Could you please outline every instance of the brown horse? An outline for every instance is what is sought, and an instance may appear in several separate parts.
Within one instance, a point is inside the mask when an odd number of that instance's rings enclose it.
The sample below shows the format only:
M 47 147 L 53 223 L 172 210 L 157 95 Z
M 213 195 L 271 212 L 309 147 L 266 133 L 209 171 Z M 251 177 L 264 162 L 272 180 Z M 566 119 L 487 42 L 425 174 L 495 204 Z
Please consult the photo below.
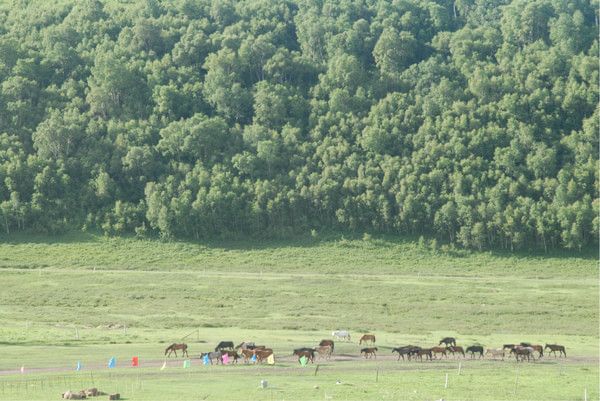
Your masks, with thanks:
M 419 358 L 422 362 L 423 355 L 425 355 L 430 361 L 432 358 L 432 353 L 431 349 L 416 349 L 414 353 L 415 357 L 419 357 Z
M 446 354 L 447 349 L 443 347 L 432 347 L 431 350 L 432 353 L 435 358 L 437 359 L 437 358 L 435 354 L 441 354 L 447 358 L 447 352 Z
M 315 347 L 315 351 L 319 354 L 319 358 L 321 358 L 330 359 L 330 358 L 332 354 L 332 348 L 330 345 L 327 345 L 323 346 Z
M 301 363 L 301 359 L 302 357 L 306 357 L 309 362 L 314 363 L 314 350 L 294 350 L 294 355 L 298 356 L 298 362 Z
M 563 353 L 565 358 L 566 358 L 566 351 L 564 346 L 556 344 L 546 344 L 544 348 L 545 349 L 549 348 L 550 350 L 549 354 L 554 353 L 556 359 L 556 351 L 558 351 L 560 357 Z
M 330 346 L 331 348 L 331 352 L 335 351 L 334 350 L 334 342 L 333 340 L 323 339 L 319 344 L 319 346 Z
M 525 358 L 526 357 L 528 361 L 532 358 L 533 358 L 535 362 L 535 358 L 533 354 L 534 351 L 532 347 L 515 346 L 515 347 L 511 349 L 510 353 L 513 354 L 513 352 L 518 363 L 520 357 L 523 362 Z
M 371 334 L 365 334 L 360 338 L 359 343 L 360 346 L 364 341 L 365 343 L 369 342 L 373 345 L 376 341 L 375 335 Z
M 543 357 L 543 347 L 540 345 L 529 345 L 529 347 L 533 348 L 533 350 L 539 353 L 539 358 Z
M 447 351 L 451 353 L 454 357 L 456 353 L 458 353 L 462 354 L 463 357 L 465 357 L 465 353 L 463 347 L 461 346 L 449 346 L 447 349 Z
M 265 349 L 254 350 L 254 355 L 256 355 L 258 364 L 259 363 L 261 363 L 270 356 L 273 355 L 273 350 L 269 348 L 265 348 Z
M 378 349 L 377 347 L 373 347 L 371 348 L 365 348 L 361 349 L 361 354 L 365 353 L 364 354 L 365 359 L 370 358 L 373 356 L 374 356 L 376 360 L 376 351 L 378 351 Z
M 237 363 L 239 358 L 239 354 L 235 351 L 223 350 L 220 352 L 224 355 L 227 355 L 228 357 L 233 358 L 233 363 Z
M 174 343 L 165 349 L 165 355 L 167 355 L 167 357 L 170 357 L 171 353 L 175 352 L 175 357 L 177 357 L 176 349 L 177 350 L 182 350 L 182 356 L 189 356 L 187 352 L 187 344 L 181 343 L 183 344 L 176 344 Z
M 246 349 L 242 349 L 240 352 L 242 356 L 244 359 L 244 363 L 248 363 L 250 359 L 254 356 L 254 350 Z
M 505 350 L 503 349 L 487 349 L 485 353 L 485 355 L 491 355 L 492 358 L 496 359 L 496 357 L 501 357 L 503 361 L 504 360 L 505 354 Z

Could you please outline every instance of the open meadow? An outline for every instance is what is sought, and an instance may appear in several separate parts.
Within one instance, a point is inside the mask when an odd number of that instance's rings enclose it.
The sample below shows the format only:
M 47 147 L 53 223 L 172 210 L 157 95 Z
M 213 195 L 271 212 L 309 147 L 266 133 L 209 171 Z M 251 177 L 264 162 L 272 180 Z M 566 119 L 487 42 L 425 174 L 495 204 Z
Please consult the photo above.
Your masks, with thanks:
M 592 251 L 569 254 L 530 255 L 433 250 L 421 243 L 380 238 L 299 238 L 294 240 L 197 243 L 108 238 L 91 234 L 72 234 L 57 238 L 42 237 L 2 238 L 0 244 L 0 400 L 59 400 L 61 392 L 95 386 L 106 392 L 119 392 L 127 400 L 433 400 L 571 400 L 598 399 L 598 255 Z M 515 362 L 514 357 L 498 360 L 449 359 L 419 362 L 398 360 L 391 348 L 402 345 L 434 346 L 445 336 L 455 336 L 459 345 L 483 344 L 487 349 L 524 341 L 538 344 L 557 343 L 566 345 L 568 358 L 544 357 L 534 362 Z M 273 347 L 276 365 L 203 366 L 199 354 L 213 349 L 220 340 L 251 341 Z M 354 337 L 350 342 L 337 341 L 333 358 L 302 367 L 292 355 L 293 348 L 316 345 L 337 329 L 348 329 Z M 165 346 L 175 342 L 187 342 L 192 364 L 184 370 L 182 358 L 171 358 L 162 370 Z M 360 356 L 359 336 L 370 331 L 377 336 L 378 359 L 366 360 Z M 139 356 L 141 367 L 130 368 L 132 356 Z M 110 370 L 105 365 L 114 355 L 118 367 Z M 269 382 L 266 389 L 259 388 L 261 379 Z M 74 371 L 78 360 L 84 368 Z

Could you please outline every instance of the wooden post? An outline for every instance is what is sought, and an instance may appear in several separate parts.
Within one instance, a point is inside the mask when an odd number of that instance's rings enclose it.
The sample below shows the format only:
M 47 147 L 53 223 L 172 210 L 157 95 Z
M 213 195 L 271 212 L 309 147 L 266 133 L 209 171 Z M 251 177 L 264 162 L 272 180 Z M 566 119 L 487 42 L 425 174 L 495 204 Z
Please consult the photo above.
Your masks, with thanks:
M 314 376 L 317 376 L 318 371 L 320 366 L 321 365 L 317 364 L 314 374 Z
M 379 368 L 380 367 L 377 367 L 376 374 L 376 383 L 378 382 Z

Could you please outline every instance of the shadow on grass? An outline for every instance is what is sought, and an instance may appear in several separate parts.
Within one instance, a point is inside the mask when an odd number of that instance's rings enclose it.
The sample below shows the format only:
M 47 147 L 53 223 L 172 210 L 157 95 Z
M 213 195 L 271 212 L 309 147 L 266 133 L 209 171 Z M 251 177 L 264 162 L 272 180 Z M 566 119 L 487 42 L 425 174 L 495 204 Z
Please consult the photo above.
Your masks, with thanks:
M 156 237 L 149 237 L 139 241 L 199 246 L 226 251 L 263 250 L 282 248 L 311 248 L 325 246 L 337 246 L 351 248 L 356 248 L 368 245 L 379 247 L 388 247 L 397 246 L 411 248 L 426 254 L 460 258 L 477 255 L 488 255 L 494 257 L 524 259 L 522 260 L 555 258 L 560 259 L 569 259 L 598 260 L 600 256 L 600 249 L 594 244 L 580 250 L 551 249 L 546 252 L 542 249 L 536 248 L 524 248 L 512 251 L 508 249 L 489 249 L 481 251 L 464 249 L 438 240 L 437 249 L 433 250 L 430 246 L 435 237 L 427 237 L 416 235 L 402 235 L 341 231 L 324 231 L 313 236 L 309 232 L 289 234 L 279 236 L 275 234 L 252 235 L 229 235 L 197 240 L 189 239 L 163 239 Z M 119 237 L 107 237 L 99 231 L 70 231 L 64 234 L 46 235 L 34 233 L 18 233 L 7 235 L 0 235 L 0 243 L 15 245 L 30 244 L 54 244 L 103 243 L 118 242 L 120 238 L 135 241 L 136 237 L 130 234 Z

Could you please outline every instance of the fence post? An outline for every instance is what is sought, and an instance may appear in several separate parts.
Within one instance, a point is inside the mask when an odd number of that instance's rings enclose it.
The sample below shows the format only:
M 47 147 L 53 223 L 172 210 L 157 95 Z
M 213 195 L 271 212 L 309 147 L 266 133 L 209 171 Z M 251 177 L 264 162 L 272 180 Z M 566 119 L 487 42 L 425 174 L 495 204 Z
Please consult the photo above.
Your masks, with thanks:
M 445 384 L 444 388 L 447 389 L 448 387 L 448 373 L 446 373 L 445 378 Z

